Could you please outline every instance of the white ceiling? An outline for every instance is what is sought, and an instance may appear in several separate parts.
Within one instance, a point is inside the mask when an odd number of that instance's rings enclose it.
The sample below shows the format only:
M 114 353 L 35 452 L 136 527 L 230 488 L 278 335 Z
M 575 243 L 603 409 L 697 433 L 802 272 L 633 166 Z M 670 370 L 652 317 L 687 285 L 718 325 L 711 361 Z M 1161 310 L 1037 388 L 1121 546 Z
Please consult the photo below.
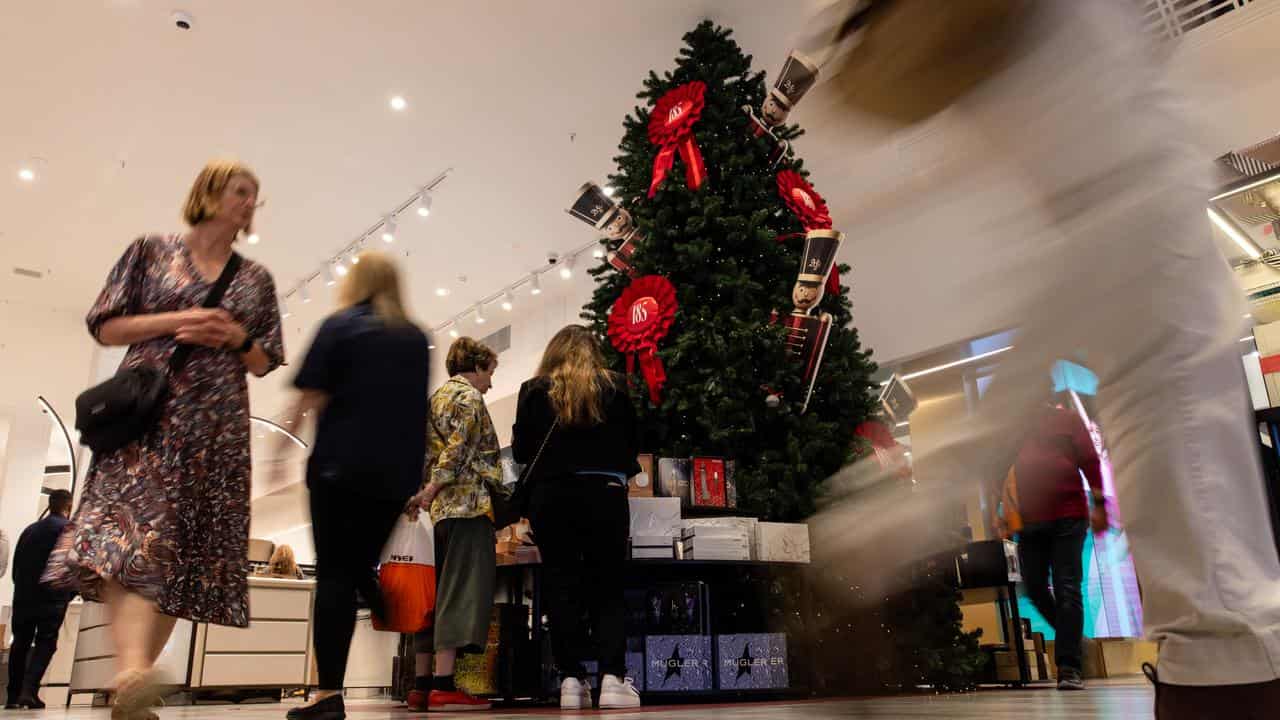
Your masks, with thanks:
M 547 251 L 578 247 L 592 235 L 563 212 L 580 183 L 609 173 L 624 119 L 648 70 L 669 68 L 685 33 L 705 16 L 734 28 L 739 42 L 773 71 L 789 48 L 789 36 L 801 18 L 796 4 L 747 0 L 688 2 L 377 1 L 358 4 L 293 0 L 190 0 L 182 5 L 196 17 L 195 29 L 180 32 L 169 19 L 174 3 L 145 0 L 17 0 L 5 3 L 0 33 L 0 89 L 5 109 L 0 122 L 0 300 L 85 310 L 109 267 L 130 239 L 143 232 L 181 229 L 179 207 L 196 172 L 210 156 L 233 155 L 253 165 L 262 178 L 261 245 L 241 249 L 267 265 L 284 291 L 447 166 L 456 169 L 436 193 L 433 215 L 425 221 L 407 212 L 395 249 L 407 254 L 415 310 L 426 322 L 437 322 L 544 263 Z M 33 156 L 46 159 L 34 184 L 18 181 L 17 170 Z M 42 281 L 12 275 L 14 265 L 47 273 Z M 387 104 L 393 93 L 408 98 L 408 110 L 396 113 Z M 455 291 L 443 300 L 433 294 L 438 285 Z

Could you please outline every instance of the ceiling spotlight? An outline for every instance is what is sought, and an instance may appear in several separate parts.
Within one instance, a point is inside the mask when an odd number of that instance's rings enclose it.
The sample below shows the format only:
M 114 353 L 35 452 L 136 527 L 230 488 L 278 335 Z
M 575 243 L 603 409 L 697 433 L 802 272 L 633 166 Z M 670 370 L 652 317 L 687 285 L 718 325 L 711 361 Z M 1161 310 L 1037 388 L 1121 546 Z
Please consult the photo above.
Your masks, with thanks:
M 604 258 L 606 253 L 602 247 L 598 247 L 593 250 L 593 257 L 596 259 L 600 259 Z
M 309 303 L 311 300 L 307 284 L 304 282 L 299 289 L 299 294 L 301 299 L 304 304 Z
M 418 206 L 416 211 L 419 216 L 425 218 L 429 216 L 431 211 L 432 199 L 430 194 L 424 190 L 419 197 Z
M 407 102 L 404 97 L 397 95 L 390 98 L 390 107 L 396 111 L 403 111 L 407 106 Z
M 455 327 L 451 327 L 449 331 L 450 338 L 457 339 L 459 336 L 459 332 Z
M 477 304 L 475 308 L 475 322 L 478 324 L 483 324 L 487 321 L 483 313 L 483 309 L 481 305 Z
M 436 287 L 435 292 L 436 296 L 440 297 L 444 297 L 450 295 L 450 289 L 443 287 Z
M 340 263 L 342 262 L 338 262 L 334 264 L 334 271 L 339 277 L 343 277 L 347 275 L 349 271 L 345 264 Z
M 394 242 L 397 229 L 396 221 L 393 215 L 387 215 L 383 222 L 382 234 L 381 236 L 383 241 L 389 243 Z
M 292 315 L 288 307 L 287 302 L 282 298 L 279 302 L 279 311 L 282 318 L 288 318 Z
M 611 185 L 606 185 L 602 187 L 602 191 L 606 196 L 611 197 L 615 194 L 615 190 Z
M 326 266 L 326 285 L 332 286 L 336 284 L 336 277 L 333 263 Z
M 360 261 L 359 252 L 353 252 L 350 257 L 350 261 L 351 265 L 358 265 Z
M 256 233 L 251 233 L 246 239 L 247 243 L 251 245 L 257 245 L 260 241 L 260 236 Z
M 504 311 L 511 311 L 513 308 L 513 302 L 514 298 L 511 292 L 507 291 L 504 296 L 501 306 Z
M 572 278 L 573 272 L 574 256 L 570 256 L 561 261 L 559 273 L 562 279 L 568 280 Z
M 531 289 L 530 291 L 531 295 L 538 295 L 542 293 L 539 276 L 535 274 L 531 279 Z
M 32 169 L 24 167 L 18 171 L 18 178 L 25 182 L 32 182 L 36 178 L 35 173 Z

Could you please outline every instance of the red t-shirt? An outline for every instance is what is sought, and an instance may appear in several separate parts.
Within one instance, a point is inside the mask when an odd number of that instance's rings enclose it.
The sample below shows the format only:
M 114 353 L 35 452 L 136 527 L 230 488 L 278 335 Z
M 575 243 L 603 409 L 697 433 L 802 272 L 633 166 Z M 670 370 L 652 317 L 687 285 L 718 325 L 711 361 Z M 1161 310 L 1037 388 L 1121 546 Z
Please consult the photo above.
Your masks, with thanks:
M 1071 410 L 1054 407 L 1048 409 L 1035 420 L 1035 425 L 1019 450 L 1015 465 L 1019 504 L 1024 522 L 1030 524 L 1063 519 L 1083 519 L 1089 517 L 1089 507 L 1081 479 L 1082 471 L 1096 497 L 1102 495 L 1102 486 L 1100 461 L 1091 437 L 1079 415 Z

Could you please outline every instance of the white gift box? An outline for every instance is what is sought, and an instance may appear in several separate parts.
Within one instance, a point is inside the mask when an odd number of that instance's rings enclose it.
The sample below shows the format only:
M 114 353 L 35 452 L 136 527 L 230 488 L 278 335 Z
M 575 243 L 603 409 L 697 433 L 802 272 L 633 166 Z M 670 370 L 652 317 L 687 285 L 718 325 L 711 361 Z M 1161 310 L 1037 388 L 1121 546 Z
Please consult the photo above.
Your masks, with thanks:
M 634 537 L 673 536 L 677 534 L 680 527 L 681 517 L 681 502 L 679 498 L 656 497 L 631 497 L 628 499 L 630 512 L 630 535 Z
M 778 562 L 807 563 L 811 562 L 809 529 L 806 524 L 778 523 L 758 522 L 755 546 L 755 559 L 763 561 Z
M 757 542 L 757 527 L 760 523 L 756 518 L 742 517 L 717 517 L 709 518 L 686 519 L 682 521 L 682 537 L 691 533 L 710 536 L 716 533 L 737 532 L 745 534 L 751 557 L 747 559 L 755 559 L 755 549 Z

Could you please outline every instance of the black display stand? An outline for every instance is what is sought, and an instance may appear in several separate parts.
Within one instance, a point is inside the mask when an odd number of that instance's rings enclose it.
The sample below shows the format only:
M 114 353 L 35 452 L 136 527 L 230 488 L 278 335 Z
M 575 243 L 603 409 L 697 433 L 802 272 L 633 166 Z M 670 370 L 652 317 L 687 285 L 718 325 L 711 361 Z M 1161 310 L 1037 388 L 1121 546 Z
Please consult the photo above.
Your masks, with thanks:
M 645 589 L 664 583 L 699 581 L 706 583 L 710 589 L 712 605 L 728 599 L 714 597 L 761 580 L 778 580 L 795 582 L 798 597 L 805 606 L 811 601 L 804 564 L 757 561 L 733 561 L 636 559 L 627 561 L 627 589 Z M 642 690 L 642 699 L 647 704 L 787 699 L 811 695 L 818 670 L 813 649 L 800 643 L 812 635 L 808 632 L 788 632 L 788 648 L 791 688 L 771 690 L 715 690 L 651 693 Z M 523 600 L 527 590 L 530 606 L 530 644 L 535 649 L 543 648 L 547 631 L 541 619 L 546 615 L 541 564 L 499 564 L 499 581 L 504 584 L 512 601 Z M 522 672 L 500 673 L 498 695 L 503 703 L 541 703 L 553 700 L 542 682 L 534 688 L 518 686 Z M 796 616 L 787 619 L 804 627 L 813 615 L 809 607 L 801 607 Z M 524 653 L 516 662 L 541 664 L 541 654 Z M 709 619 L 705 634 L 715 636 L 721 632 L 714 619 Z

